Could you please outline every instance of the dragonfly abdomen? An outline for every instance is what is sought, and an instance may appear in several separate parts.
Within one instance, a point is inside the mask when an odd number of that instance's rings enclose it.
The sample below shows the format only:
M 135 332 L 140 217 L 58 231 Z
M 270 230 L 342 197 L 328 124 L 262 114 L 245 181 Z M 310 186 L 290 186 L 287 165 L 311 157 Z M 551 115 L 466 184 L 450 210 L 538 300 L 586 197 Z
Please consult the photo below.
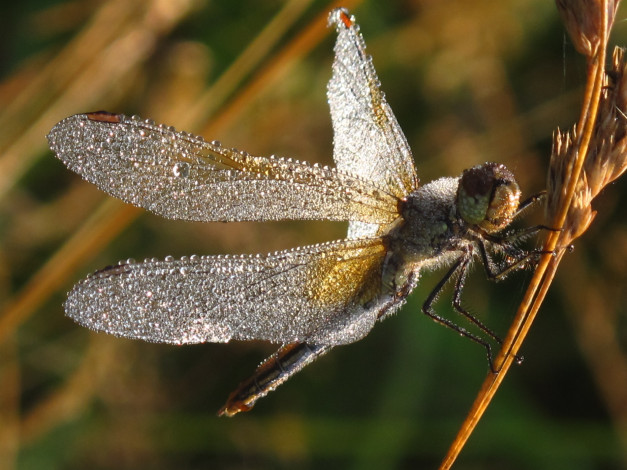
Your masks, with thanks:
M 333 346 L 329 345 L 314 345 L 296 342 L 285 345 L 259 365 L 251 377 L 240 384 L 235 391 L 231 393 L 226 403 L 218 412 L 219 417 L 225 415 L 231 417 L 239 412 L 250 410 L 258 399 L 263 397 L 283 383 L 293 375 L 325 353 L 331 350 Z

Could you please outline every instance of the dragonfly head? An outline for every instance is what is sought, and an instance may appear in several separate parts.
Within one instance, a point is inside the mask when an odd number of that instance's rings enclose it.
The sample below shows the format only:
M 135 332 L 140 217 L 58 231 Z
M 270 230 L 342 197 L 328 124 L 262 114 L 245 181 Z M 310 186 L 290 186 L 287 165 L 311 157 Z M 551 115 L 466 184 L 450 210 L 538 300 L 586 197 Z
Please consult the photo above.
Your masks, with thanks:
M 456 200 L 458 215 L 468 224 L 475 225 L 489 233 L 497 232 L 508 226 L 511 222 L 518 209 L 520 196 L 520 190 L 513 175 L 504 165 L 495 163 L 485 163 L 464 171 L 459 182 Z

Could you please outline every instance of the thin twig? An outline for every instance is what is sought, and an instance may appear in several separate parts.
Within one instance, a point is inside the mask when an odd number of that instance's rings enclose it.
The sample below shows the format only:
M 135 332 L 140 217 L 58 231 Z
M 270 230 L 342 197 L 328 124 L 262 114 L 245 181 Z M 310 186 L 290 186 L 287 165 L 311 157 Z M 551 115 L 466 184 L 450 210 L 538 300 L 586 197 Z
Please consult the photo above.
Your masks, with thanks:
M 567 164 L 562 163 L 562 186 L 554 189 L 561 191 L 566 188 L 558 197 L 554 194 L 549 196 L 559 200 L 559 205 L 555 206 L 549 226 L 567 230 L 550 232 L 546 240 L 543 248 L 548 254 L 542 256 L 500 352 L 495 361 L 498 373 L 489 372 L 468 414 L 441 465 L 440 469 L 450 469 L 491 401 L 516 357 L 553 279 L 566 247 L 588 227 L 594 214 L 579 218 L 575 227 L 567 227 L 571 206 L 577 202 L 576 198 L 581 191 L 582 171 L 587 157 L 598 149 L 591 149 L 591 143 L 595 135 L 605 76 L 604 64 L 609 32 L 618 3 L 607 0 L 593 5 L 591 1 L 587 7 L 597 7 L 601 11 L 595 11 L 600 20 L 597 25 L 589 22 L 584 27 L 569 17 L 573 22 L 569 25 L 571 36 L 579 32 L 578 50 L 588 52 L 588 82 L 586 88 L 581 114 L 575 133 L 576 141 L 568 155 L 562 156 L 573 159 Z M 570 12 L 574 10 L 577 18 L 589 19 L 581 4 L 574 5 L 558 1 L 559 6 Z M 577 26 L 582 29 L 573 31 Z M 594 28 L 592 35 L 590 28 Z M 608 140 L 613 136 L 607 136 Z

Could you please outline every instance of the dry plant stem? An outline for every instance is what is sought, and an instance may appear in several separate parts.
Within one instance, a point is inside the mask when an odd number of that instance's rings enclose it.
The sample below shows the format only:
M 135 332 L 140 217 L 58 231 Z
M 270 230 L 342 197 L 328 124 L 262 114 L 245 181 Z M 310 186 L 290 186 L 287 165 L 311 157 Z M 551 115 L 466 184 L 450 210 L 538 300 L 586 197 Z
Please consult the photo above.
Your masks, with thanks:
M 498 373 L 489 372 L 466 418 L 440 466 L 442 470 L 451 468 L 498 389 L 518 353 L 552 281 L 563 254 L 563 249 L 572 242 L 571 232 L 550 232 L 542 250 L 557 253 L 542 256 L 514 320 L 495 362 Z M 607 48 L 608 30 L 607 5 L 604 1 L 602 16 L 602 23 L 599 46 L 595 50 L 595 55 L 589 63 L 588 79 L 581 116 L 577 127 L 579 140 L 576 144 L 576 160 L 567 182 L 565 201 L 549 226 L 556 227 L 563 227 L 574 196 L 576 185 L 579 180 L 592 137 L 597 117 L 605 70 L 604 63 Z

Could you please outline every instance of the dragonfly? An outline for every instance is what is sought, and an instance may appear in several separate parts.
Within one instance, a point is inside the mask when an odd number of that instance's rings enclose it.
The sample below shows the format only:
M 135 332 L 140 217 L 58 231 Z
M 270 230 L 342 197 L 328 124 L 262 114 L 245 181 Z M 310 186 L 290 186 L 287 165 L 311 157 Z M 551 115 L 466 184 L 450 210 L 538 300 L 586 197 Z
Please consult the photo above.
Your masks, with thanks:
M 427 298 L 421 310 L 434 320 L 483 345 L 491 364 L 490 337 L 499 341 L 495 334 L 461 306 L 460 297 L 470 264 L 477 259 L 484 267 L 488 277 L 497 280 L 529 264 L 533 254 L 518 247 L 518 240 L 535 230 L 511 230 L 510 224 L 535 198 L 521 201 L 521 191 L 512 173 L 502 164 L 487 163 L 465 170 L 460 176 L 441 178 L 420 186 L 410 147 L 384 95 L 355 18 L 344 8 L 329 13 L 329 25 L 337 31 L 331 78 L 326 89 L 332 122 L 334 168 L 286 158 L 255 156 L 152 121 L 102 111 L 71 116 L 56 124 L 48 136 L 50 147 L 68 168 L 114 197 L 167 218 L 192 221 L 224 221 L 316 220 L 349 221 L 345 239 L 261 255 L 226 255 L 122 261 L 91 274 L 73 287 L 64 305 L 67 315 L 83 326 L 117 336 L 161 343 L 183 344 L 240 340 L 265 340 L 282 345 L 234 390 L 218 414 L 228 416 L 252 409 L 255 402 L 334 347 L 352 343 L 365 337 L 376 323 L 396 313 L 417 284 L 423 271 L 447 266 L 449 270 Z M 453 307 L 483 333 L 473 332 L 434 312 L 434 301 L 448 282 L 454 282 Z

